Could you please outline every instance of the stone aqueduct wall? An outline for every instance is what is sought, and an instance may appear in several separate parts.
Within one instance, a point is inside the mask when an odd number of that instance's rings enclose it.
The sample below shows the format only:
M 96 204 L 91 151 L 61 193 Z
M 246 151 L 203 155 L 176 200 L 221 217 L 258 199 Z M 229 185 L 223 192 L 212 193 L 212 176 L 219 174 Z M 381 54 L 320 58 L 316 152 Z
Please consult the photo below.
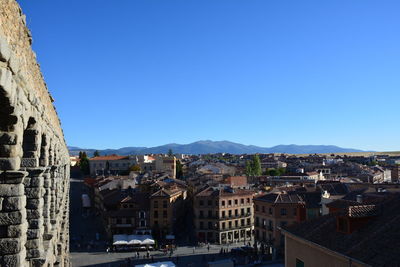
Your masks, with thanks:
M 32 41 L 30 32 L 26 25 L 26 20 L 19 6 L 15 0 L 0 0 L 0 266 L 69 266 L 68 252 L 69 242 L 69 156 L 58 116 L 53 105 L 53 100 L 48 91 L 34 53 L 31 48 Z

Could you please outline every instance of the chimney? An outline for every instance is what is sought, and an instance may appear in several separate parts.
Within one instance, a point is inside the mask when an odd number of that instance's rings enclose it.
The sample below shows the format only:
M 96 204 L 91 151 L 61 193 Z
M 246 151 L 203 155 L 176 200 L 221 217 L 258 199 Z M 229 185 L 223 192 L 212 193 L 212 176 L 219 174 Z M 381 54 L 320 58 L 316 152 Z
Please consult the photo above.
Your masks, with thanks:
M 357 195 L 356 197 L 356 201 L 361 204 L 363 203 L 363 196 L 361 195 Z

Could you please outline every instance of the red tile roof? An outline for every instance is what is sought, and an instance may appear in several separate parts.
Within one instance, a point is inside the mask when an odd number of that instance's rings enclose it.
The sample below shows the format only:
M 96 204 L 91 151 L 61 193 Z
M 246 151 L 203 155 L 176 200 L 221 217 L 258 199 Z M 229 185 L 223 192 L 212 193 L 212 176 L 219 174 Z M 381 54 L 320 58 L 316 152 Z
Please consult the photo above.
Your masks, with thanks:
M 108 160 L 108 161 L 112 160 L 116 160 L 129 159 L 129 156 L 121 156 L 113 154 L 114 155 L 100 156 L 91 158 L 88 160 L 94 160 L 92 161 L 96 160 L 103 161 Z

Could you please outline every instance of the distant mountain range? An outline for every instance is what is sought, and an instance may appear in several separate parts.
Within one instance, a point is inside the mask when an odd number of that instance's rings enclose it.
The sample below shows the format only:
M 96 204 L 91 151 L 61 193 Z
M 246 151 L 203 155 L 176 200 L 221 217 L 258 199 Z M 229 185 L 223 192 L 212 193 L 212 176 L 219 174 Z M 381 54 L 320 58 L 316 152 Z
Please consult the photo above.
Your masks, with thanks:
M 268 148 L 250 145 L 245 145 L 228 141 L 215 141 L 205 140 L 187 144 L 178 144 L 174 143 L 153 147 L 126 147 L 118 149 L 111 149 L 99 150 L 101 155 L 107 155 L 114 154 L 123 155 L 168 153 L 170 148 L 174 153 L 191 154 L 229 153 L 234 154 L 274 153 L 302 154 L 329 153 L 365 152 L 361 150 L 349 148 L 342 148 L 337 146 L 329 145 L 280 145 Z M 91 157 L 96 149 L 87 149 L 70 146 L 68 148 L 71 155 L 78 155 L 80 151 L 85 151 Z

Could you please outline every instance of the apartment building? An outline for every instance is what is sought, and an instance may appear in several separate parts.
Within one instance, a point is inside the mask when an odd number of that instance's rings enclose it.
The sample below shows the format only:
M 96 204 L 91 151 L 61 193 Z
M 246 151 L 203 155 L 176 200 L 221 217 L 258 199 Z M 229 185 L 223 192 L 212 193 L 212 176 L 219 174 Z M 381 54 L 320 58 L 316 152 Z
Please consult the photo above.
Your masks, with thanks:
M 105 156 L 94 157 L 89 159 L 90 175 L 99 175 L 118 174 L 122 172 L 127 172 L 131 166 L 137 164 L 136 157 L 128 156 L 109 155 Z
M 186 188 L 174 184 L 172 185 L 167 185 L 159 190 L 151 194 L 150 199 L 150 224 L 152 229 L 156 229 L 156 234 L 158 238 L 162 238 L 169 234 L 173 234 L 174 232 L 175 220 L 177 217 L 178 210 L 183 206 L 183 202 L 187 196 L 187 192 Z
M 194 209 L 196 234 L 199 242 L 206 242 L 224 244 L 238 242 L 247 242 L 251 240 L 254 222 L 253 219 L 253 192 L 248 190 L 240 189 L 234 189 L 230 187 L 221 188 L 215 187 L 208 187 L 195 195 L 194 200 Z
M 292 224 L 295 222 L 305 221 L 306 217 L 306 203 L 302 196 L 294 192 L 287 192 L 283 192 L 271 193 L 258 197 L 254 199 L 255 211 L 255 239 L 268 245 L 278 248 L 283 246 L 284 238 L 279 229 L 279 227 Z

